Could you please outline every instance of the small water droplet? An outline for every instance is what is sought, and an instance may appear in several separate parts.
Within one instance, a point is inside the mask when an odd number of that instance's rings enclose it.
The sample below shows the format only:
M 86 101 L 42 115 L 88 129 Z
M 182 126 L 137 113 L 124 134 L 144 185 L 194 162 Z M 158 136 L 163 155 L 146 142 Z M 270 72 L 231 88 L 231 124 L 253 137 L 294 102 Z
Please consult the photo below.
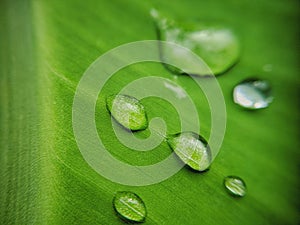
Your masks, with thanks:
M 271 88 L 269 82 L 265 80 L 261 80 L 253 78 L 251 78 L 243 81 L 234 87 L 233 94 L 234 102 L 239 105 L 245 108 L 250 109 L 259 109 L 268 107 L 271 102 L 273 101 L 273 97 L 271 94 Z
M 118 123 L 119 123 L 126 128 L 134 131 L 138 130 L 142 130 L 147 128 L 148 124 L 147 116 L 144 107 L 139 100 L 131 96 L 125 95 L 111 95 L 113 96 L 108 96 L 106 100 L 107 107 L 111 114 Z
M 246 186 L 244 181 L 240 178 L 236 176 L 227 176 L 224 180 L 224 185 L 230 194 L 234 196 L 241 197 L 245 196 L 246 192 Z
M 178 24 L 174 21 L 161 16 L 159 12 L 154 9 L 152 9 L 150 13 L 157 27 L 158 38 L 163 41 L 173 42 L 189 49 L 201 57 L 211 70 L 210 72 L 204 66 L 200 71 L 198 66 L 194 71 L 183 68 L 178 69 L 168 65 L 165 66 L 174 73 L 186 73 L 194 75 L 217 75 L 225 72 L 237 62 L 240 52 L 239 42 L 234 34 L 230 29 L 223 27 L 214 27 L 202 26 L 195 22 L 187 24 Z M 162 49 L 162 57 L 170 58 L 175 61 L 181 61 L 187 57 L 182 52 L 178 52 L 178 48 L 171 52 Z
M 145 219 L 147 214 L 145 205 L 143 201 L 139 196 L 132 192 L 124 191 L 122 192 L 117 192 L 113 200 L 113 205 L 115 210 L 120 217 L 126 221 L 131 222 L 143 222 Z
M 206 140 L 201 136 L 193 132 L 183 132 L 178 134 L 172 135 L 166 139 L 169 145 L 174 151 L 181 160 L 193 169 L 199 171 L 204 171 L 210 166 L 211 162 L 211 151 L 209 146 Z

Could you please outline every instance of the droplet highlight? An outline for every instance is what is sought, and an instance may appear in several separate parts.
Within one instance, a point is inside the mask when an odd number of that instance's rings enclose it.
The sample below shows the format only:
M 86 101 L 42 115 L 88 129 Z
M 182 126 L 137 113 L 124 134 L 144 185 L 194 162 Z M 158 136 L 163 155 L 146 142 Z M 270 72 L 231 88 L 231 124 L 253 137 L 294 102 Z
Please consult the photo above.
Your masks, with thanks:
M 155 22 L 156 27 L 159 40 L 171 42 L 180 45 L 189 49 L 201 57 L 211 70 L 209 70 L 205 67 L 199 67 L 192 69 L 182 68 L 178 69 L 168 65 L 165 65 L 168 69 L 175 73 L 187 73 L 193 75 L 203 76 L 218 75 L 224 73 L 238 61 L 240 53 L 240 49 L 239 42 L 235 34 L 228 28 L 216 26 L 212 27 L 205 26 L 195 22 L 186 24 L 179 24 L 174 21 L 164 17 L 156 10 L 152 9 L 150 13 Z M 186 58 L 185 53 L 181 52 L 174 48 L 174 51 L 169 51 L 165 49 L 161 49 L 162 57 L 170 59 L 173 61 L 182 61 Z
M 113 201 L 113 205 L 115 210 L 120 217 L 124 220 L 128 222 L 141 222 L 145 221 L 146 215 L 147 213 L 145 205 L 143 201 L 139 196 L 132 192 L 124 191 L 122 192 L 117 192 L 114 197 Z
M 142 130 L 147 128 L 148 124 L 147 116 L 144 107 L 139 100 L 131 96 L 125 95 L 114 95 L 106 97 L 106 101 L 107 107 L 109 111 L 115 120 L 124 127 L 128 129 L 133 131 Z
M 211 151 L 209 146 L 206 140 L 201 136 L 193 132 L 183 132 L 178 134 L 172 135 L 167 138 L 167 141 L 170 147 L 183 162 L 193 169 L 197 171 L 203 171 L 207 170 L 211 163 L 212 158 L 211 155 Z
M 244 181 L 239 177 L 235 176 L 227 176 L 224 180 L 224 185 L 228 192 L 232 195 L 237 197 L 241 197 L 245 196 L 246 192 L 246 185 Z
M 254 110 L 257 109 L 267 108 L 272 101 L 273 101 L 273 97 L 271 93 L 271 87 L 268 81 L 252 78 L 243 81 L 234 87 L 233 94 L 233 99 L 235 103 L 245 108 Z

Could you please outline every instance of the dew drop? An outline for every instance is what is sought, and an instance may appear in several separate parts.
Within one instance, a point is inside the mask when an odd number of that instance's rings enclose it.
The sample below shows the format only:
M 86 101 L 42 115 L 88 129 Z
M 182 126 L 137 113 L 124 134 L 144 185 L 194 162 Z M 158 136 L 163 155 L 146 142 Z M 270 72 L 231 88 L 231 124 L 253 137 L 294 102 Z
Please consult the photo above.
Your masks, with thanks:
M 211 163 L 211 151 L 209 146 L 206 140 L 201 136 L 193 132 L 183 132 L 181 133 L 169 136 L 167 139 L 169 146 L 173 149 L 176 154 L 182 161 L 193 169 L 198 171 L 202 171 L 207 170 Z
M 224 180 L 224 185 L 225 187 L 231 195 L 239 197 L 241 197 L 245 196 L 246 192 L 246 186 L 244 181 L 240 178 L 236 176 L 227 176 Z
M 168 65 L 165 66 L 174 73 L 187 73 L 193 75 L 203 76 L 210 75 L 218 75 L 224 73 L 236 63 L 240 54 L 240 49 L 239 42 L 234 33 L 229 28 L 215 26 L 213 27 L 204 26 L 195 22 L 187 24 L 179 24 L 172 20 L 161 16 L 159 12 L 154 9 L 151 9 L 150 13 L 156 24 L 158 37 L 159 40 L 166 41 L 178 44 L 189 49 L 201 57 L 211 70 L 210 72 L 205 66 L 201 69 L 198 67 L 192 70 L 184 68 L 178 69 Z M 173 61 L 183 61 L 186 57 L 183 52 L 178 52 L 178 48 L 173 51 L 168 51 L 165 49 L 161 49 L 163 58 L 167 58 Z
M 142 130 L 147 128 L 148 124 L 147 116 L 144 107 L 140 102 L 139 100 L 133 97 L 126 95 L 111 95 L 113 96 L 108 96 L 106 100 L 107 107 L 109 111 L 116 121 L 126 128 L 134 131 L 138 130 Z
M 245 108 L 250 109 L 259 109 L 268 107 L 271 102 L 273 101 L 273 97 L 271 94 L 271 88 L 269 82 L 265 80 L 261 80 L 252 78 L 243 81 L 234 87 L 233 94 L 233 98 L 235 103 Z
M 114 197 L 113 201 L 113 205 L 115 210 L 120 217 L 124 220 L 130 222 L 143 222 L 145 219 L 147 214 L 145 205 L 143 201 L 139 196 L 132 192 L 124 191 L 122 192 L 117 192 Z

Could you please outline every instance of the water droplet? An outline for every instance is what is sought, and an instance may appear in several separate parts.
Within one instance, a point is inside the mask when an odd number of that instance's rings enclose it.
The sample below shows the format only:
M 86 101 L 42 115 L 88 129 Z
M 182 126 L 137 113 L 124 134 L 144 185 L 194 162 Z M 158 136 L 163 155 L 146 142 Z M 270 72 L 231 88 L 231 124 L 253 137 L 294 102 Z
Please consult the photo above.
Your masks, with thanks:
M 133 97 L 126 95 L 111 95 L 113 96 L 108 96 L 106 100 L 107 106 L 108 109 L 115 120 L 126 128 L 134 131 L 137 130 L 142 130 L 147 128 L 148 124 L 147 116 L 144 107 L 140 102 L 139 100 Z
M 240 178 L 236 176 L 227 176 L 224 180 L 224 184 L 229 193 L 234 196 L 241 197 L 245 196 L 246 192 L 246 186 L 244 181 Z
M 271 94 L 271 88 L 269 82 L 265 80 L 261 80 L 252 78 L 243 81 L 234 87 L 233 94 L 234 102 L 239 105 L 245 108 L 250 109 L 259 109 L 268 107 L 271 102 L 273 101 L 273 97 Z
M 146 214 L 147 214 L 145 205 L 143 201 L 139 196 L 132 192 L 129 192 L 126 191 L 122 192 L 117 192 L 113 200 L 113 205 L 115 210 L 121 218 L 129 222 L 142 222 L 145 220 Z
M 173 42 L 189 49 L 201 57 L 211 70 L 210 72 L 204 66 L 200 71 L 198 66 L 195 70 L 190 70 L 183 68 L 179 69 L 166 65 L 167 68 L 176 73 L 186 73 L 194 75 L 216 75 L 224 73 L 236 63 L 239 57 L 240 51 L 239 43 L 235 35 L 230 29 L 222 27 L 207 27 L 194 22 L 187 24 L 178 24 L 174 21 L 168 19 L 161 16 L 159 12 L 153 9 L 150 12 L 154 20 L 157 27 L 158 38 L 163 41 Z M 166 57 L 176 61 L 182 61 L 187 57 L 176 49 L 172 52 L 161 49 L 163 58 Z
M 193 132 L 185 132 L 169 136 L 167 139 L 169 145 L 174 151 L 181 160 L 188 165 L 193 169 L 199 171 L 204 171 L 210 166 L 211 162 L 211 151 L 209 146 L 206 140 L 201 136 Z

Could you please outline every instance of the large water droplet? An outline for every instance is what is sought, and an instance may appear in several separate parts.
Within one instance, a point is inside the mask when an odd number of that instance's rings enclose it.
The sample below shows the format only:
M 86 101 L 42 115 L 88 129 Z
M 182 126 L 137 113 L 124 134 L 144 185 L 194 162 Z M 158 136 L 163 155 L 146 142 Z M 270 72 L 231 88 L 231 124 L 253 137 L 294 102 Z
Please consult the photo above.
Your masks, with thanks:
M 115 120 L 126 128 L 134 131 L 137 130 L 142 130 L 147 128 L 148 124 L 147 116 L 144 107 L 140 102 L 139 100 L 133 97 L 126 95 L 111 95 L 113 96 L 108 96 L 106 100 L 107 106 L 108 109 Z
M 271 88 L 269 82 L 265 80 L 261 80 L 252 78 L 253 79 L 248 79 L 243 81 L 234 87 L 233 94 L 234 102 L 239 105 L 245 108 L 250 109 L 259 109 L 268 107 L 269 105 L 273 100 L 273 98 L 271 94 Z
M 246 192 L 246 186 L 244 181 L 240 178 L 236 176 L 227 176 L 224 180 L 224 184 L 229 193 L 234 196 L 241 197 L 245 196 Z
M 183 68 L 177 69 L 171 66 L 166 65 L 167 68 L 176 73 L 186 73 L 194 75 L 216 75 L 224 73 L 236 63 L 239 57 L 240 51 L 239 43 L 235 35 L 230 29 L 222 27 L 213 27 L 201 26 L 199 23 L 179 24 L 171 20 L 161 16 L 159 12 L 153 9 L 152 8 L 151 13 L 157 27 L 158 38 L 163 41 L 173 42 L 189 49 L 201 57 L 211 70 L 210 72 L 205 66 L 201 70 L 199 66 L 193 70 Z M 163 58 L 167 58 L 173 61 L 183 61 L 186 57 L 183 52 L 178 52 L 178 48 L 173 51 L 168 51 L 165 49 L 161 49 Z
M 167 140 L 169 145 L 174 151 L 181 160 L 188 165 L 193 169 L 199 171 L 204 171 L 210 166 L 211 162 L 211 151 L 207 142 L 203 137 L 193 132 L 184 132 L 179 134 L 171 135 Z
M 122 192 L 117 192 L 113 200 L 113 205 L 115 210 L 121 218 L 129 222 L 142 222 L 145 220 L 146 216 L 146 209 L 145 205 L 143 201 L 139 196 L 132 192 L 129 192 L 126 191 Z

